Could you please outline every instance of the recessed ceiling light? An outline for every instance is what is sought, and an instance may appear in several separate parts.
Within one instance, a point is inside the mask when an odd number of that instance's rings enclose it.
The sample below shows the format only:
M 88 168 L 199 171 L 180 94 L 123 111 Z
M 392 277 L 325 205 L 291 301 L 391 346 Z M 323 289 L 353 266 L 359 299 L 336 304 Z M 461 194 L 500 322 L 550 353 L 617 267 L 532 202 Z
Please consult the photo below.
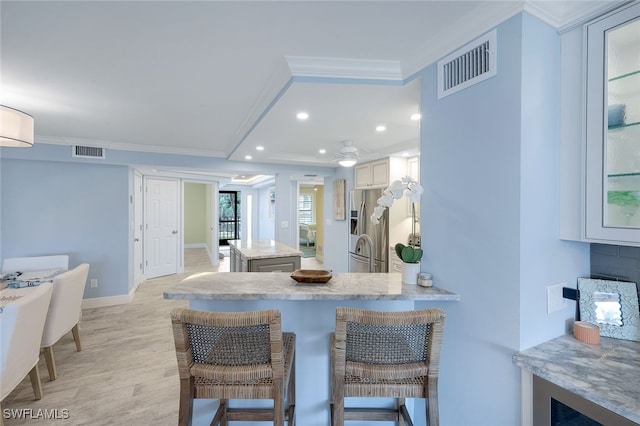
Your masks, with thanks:
M 421 119 L 421 114 L 419 113 L 414 113 L 416 114 L 412 114 L 410 118 L 411 118 L 411 120 L 417 121 Z
M 300 120 L 304 120 L 308 119 L 309 115 L 307 112 L 300 112 L 295 116 Z
M 251 160 L 252 158 L 252 156 L 250 155 L 245 155 L 244 159 L 245 158 L 247 160 Z
M 404 152 L 402 155 L 402 156 L 407 157 L 410 155 L 408 152 Z
M 380 125 L 376 126 L 376 131 L 379 132 L 384 132 L 386 130 L 386 126 L 384 125 Z
M 325 154 L 327 152 L 326 149 L 319 149 L 319 153 L 321 154 Z
M 262 146 L 256 146 L 256 150 L 261 151 L 265 150 L 264 149 L 264 147 Z

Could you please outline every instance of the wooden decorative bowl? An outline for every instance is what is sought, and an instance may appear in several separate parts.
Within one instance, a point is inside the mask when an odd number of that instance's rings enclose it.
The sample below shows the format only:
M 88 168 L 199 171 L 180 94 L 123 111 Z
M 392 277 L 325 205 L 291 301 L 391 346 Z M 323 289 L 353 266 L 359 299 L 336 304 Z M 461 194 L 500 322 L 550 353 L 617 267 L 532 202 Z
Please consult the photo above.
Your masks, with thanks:
M 327 283 L 332 277 L 332 271 L 328 270 L 314 270 L 298 269 L 291 274 L 291 278 L 298 282 L 303 283 Z

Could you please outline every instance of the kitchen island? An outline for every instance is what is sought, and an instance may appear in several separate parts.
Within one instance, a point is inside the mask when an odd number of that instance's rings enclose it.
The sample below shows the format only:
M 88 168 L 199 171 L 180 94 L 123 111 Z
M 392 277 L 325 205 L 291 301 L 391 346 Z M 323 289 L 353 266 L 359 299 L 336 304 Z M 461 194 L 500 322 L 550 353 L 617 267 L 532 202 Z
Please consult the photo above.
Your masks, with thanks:
M 192 309 L 208 311 L 247 311 L 265 309 L 279 309 L 282 313 L 282 329 L 297 334 L 296 357 L 296 424 L 308 426 L 326 426 L 329 422 L 329 337 L 335 327 L 335 311 L 338 306 L 342 306 L 385 311 L 398 311 L 420 309 L 432 306 L 446 309 L 446 304 L 460 300 L 458 294 L 436 287 L 425 288 L 401 283 L 401 274 L 337 273 L 325 284 L 297 283 L 286 273 L 217 273 L 211 272 L 187 277 L 173 288 L 164 292 L 164 299 L 187 299 Z M 197 400 L 194 404 L 194 425 L 208 425 L 217 406 L 214 400 Z M 416 425 L 424 425 L 424 411 L 419 410 L 413 415 Z M 371 401 L 350 399 L 351 403 L 364 404 Z M 392 406 L 392 399 L 376 400 Z M 413 411 L 413 405 L 411 399 L 406 406 Z M 242 406 L 242 401 L 235 401 L 237 406 Z M 444 345 L 447 340 L 445 324 Z
M 279 242 L 272 240 L 229 240 L 230 256 L 230 272 L 291 272 L 297 269 L 300 269 L 302 252 L 296 249 Z
M 569 335 L 564 335 L 513 355 L 513 362 L 522 369 L 525 375 L 523 381 L 532 383 L 532 389 L 524 391 L 533 393 L 533 426 L 550 425 L 550 419 L 552 410 L 559 416 L 576 415 L 570 411 L 574 410 L 605 425 L 623 426 L 640 424 L 640 342 L 601 337 L 600 344 L 594 345 L 584 343 Z M 591 424 L 583 420 L 577 423 L 572 424 Z M 532 380 L 526 379 L 527 375 L 533 375 Z M 558 406 L 558 402 L 571 408 Z

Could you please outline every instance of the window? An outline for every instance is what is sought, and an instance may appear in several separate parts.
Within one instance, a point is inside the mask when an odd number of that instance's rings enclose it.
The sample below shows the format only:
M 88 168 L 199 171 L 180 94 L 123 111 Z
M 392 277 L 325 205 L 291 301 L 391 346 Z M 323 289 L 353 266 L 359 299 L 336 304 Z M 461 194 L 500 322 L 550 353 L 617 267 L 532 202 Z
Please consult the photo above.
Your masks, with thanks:
M 299 194 L 299 205 L 298 210 L 299 222 L 305 224 L 311 224 L 315 223 L 314 216 L 314 208 L 313 210 L 314 202 L 314 194 L 310 193 Z
M 218 225 L 219 241 L 220 246 L 228 245 L 228 240 L 233 240 L 240 239 L 241 231 L 241 214 L 240 201 L 241 199 L 240 192 L 236 191 L 219 191 L 219 223 Z

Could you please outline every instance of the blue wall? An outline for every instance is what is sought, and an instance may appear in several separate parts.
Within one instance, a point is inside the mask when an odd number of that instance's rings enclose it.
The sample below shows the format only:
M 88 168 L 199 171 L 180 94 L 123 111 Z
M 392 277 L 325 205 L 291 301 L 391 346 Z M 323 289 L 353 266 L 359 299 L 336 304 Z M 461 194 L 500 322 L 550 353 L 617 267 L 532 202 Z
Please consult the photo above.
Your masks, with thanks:
M 441 305 L 447 313 L 440 379 L 440 425 L 509 426 L 520 424 L 520 371 L 510 361 L 513 353 L 564 333 L 565 320 L 574 314 L 570 308 L 551 315 L 546 314 L 546 286 L 560 282 L 574 284 L 577 277 L 589 270 L 588 244 L 567 242 L 558 240 L 559 96 L 559 36 L 555 30 L 526 14 L 519 14 L 498 26 L 498 75 L 438 101 L 436 87 L 436 66 L 430 66 L 422 72 L 423 82 L 421 140 L 421 180 L 426 188 L 421 207 L 422 241 L 425 252 L 423 270 L 434 274 L 434 284 L 458 292 L 462 298 L 459 303 Z
M 128 252 L 129 184 L 129 167 L 109 165 L 98 167 L 87 164 L 76 164 L 42 161 L 31 161 L 3 159 L 1 171 L 2 223 L 2 257 L 32 256 L 54 254 L 70 254 L 70 268 L 85 262 L 90 264 L 89 278 L 99 279 L 98 288 L 86 287 L 84 298 L 127 294 L 129 290 Z

